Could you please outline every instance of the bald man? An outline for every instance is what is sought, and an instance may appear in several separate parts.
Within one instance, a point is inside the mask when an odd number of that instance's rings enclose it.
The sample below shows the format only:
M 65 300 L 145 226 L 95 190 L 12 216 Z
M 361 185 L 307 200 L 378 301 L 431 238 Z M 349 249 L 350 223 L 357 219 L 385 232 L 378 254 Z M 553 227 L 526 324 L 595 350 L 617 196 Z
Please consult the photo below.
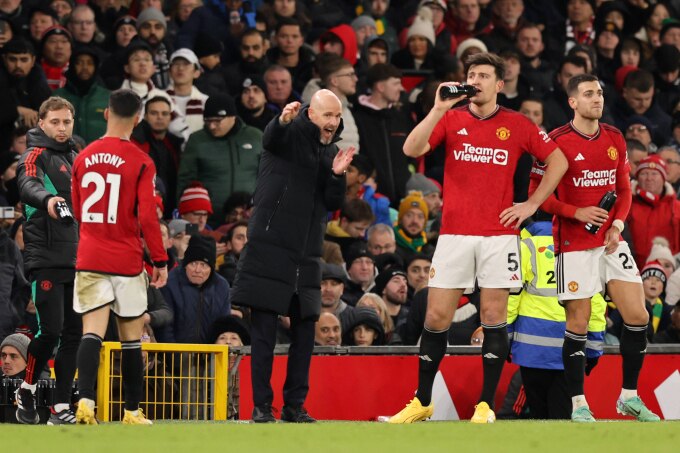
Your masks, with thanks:
M 341 325 L 339 319 L 332 313 L 325 312 L 320 314 L 319 320 L 315 323 L 315 344 L 322 346 L 339 346 L 341 343 L 342 334 L 341 329 Z
M 328 211 L 338 210 L 342 205 L 346 188 L 345 174 L 354 154 L 353 147 L 341 152 L 336 145 L 342 128 L 342 104 L 330 90 L 320 90 L 313 97 L 308 107 L 295 102 L 286 105 L 279 116 L 275 117 L 265 129 L 254 199 L 254 213 L 249 226 L 248 241 L 241 254 L 231 295 L 232 304 L 251 307 L 252 382 L 254 407 L 252 416 L 254 423 L 276 422 L 272 411 L 273 391 L 270 384 L 278 316 L 290 316 L 291 343 L 287 367 L 287 376 L 283 391 L 284 406 L 281 412 L 281 421 L 307 423 L 315 421 L 303 407 L 309 389 L 308 376 L 315 335 L 315 323 L 321 311 L 320 281 L 321 277 L 320 260 Z

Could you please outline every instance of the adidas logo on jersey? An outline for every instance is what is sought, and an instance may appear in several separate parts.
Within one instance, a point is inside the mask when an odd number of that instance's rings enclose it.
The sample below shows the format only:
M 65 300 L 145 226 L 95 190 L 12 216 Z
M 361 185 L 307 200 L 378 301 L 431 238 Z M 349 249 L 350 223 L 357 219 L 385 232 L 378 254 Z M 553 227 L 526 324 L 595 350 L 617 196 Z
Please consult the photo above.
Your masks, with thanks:
M 463 128 L 456 133 L 459 135 L 463 135 L 467 136 L 468 134 L 465 128 Z
M 584 156 L 580 153 L 575 157 L 575 159 L 573 160 L 577 161 L 581 161 L 585 160 Z

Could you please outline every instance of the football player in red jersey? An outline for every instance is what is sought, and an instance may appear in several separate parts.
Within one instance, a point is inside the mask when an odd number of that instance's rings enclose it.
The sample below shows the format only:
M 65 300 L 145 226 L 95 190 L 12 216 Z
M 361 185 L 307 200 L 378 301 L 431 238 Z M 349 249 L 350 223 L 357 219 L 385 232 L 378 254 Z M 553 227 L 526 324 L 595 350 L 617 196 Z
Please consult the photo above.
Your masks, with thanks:
M 424 120 L 408 135 L 403 150 L 411 158 L 422 156 L 442 143 L 446 148 L 443 215 L 440 236 L 430 270 L 427 312 L 420 345 L 419 362 L 419 384 L 416 396 L 401 412 L 390 418 L 390 423 L 408 423 L 426 419 L 432 415 L 432 385 L 440 363 L 446 351 L 448 330 L 459 300 L 466 288 L 474 288 L 476 281 L 481 289 L 481 319 L 485 337 L 482 350 L 484 375 L 483 389 L 472 422 L 485 423 L 496 421 L 492 408 L 496 389 L 509 349 L 506 324 L 509 289 L 521 287 L 518 228 L 554 190 L 568 165 L 563 154 L 545 133 L 521 114 L 498 106 L 496 97 L 503 87 L 504 61 L 493 54 L 481 53 L 470 57 L 466 62 L 467 82 L 479 91 L 470 98 L 470 104 L 452 109 L 464 96 L 444 100 L 437 94 L 434 106 Z M 518 160 L 525 151 L 547 163 L 546 175 L 541 185 L 526 202 L 513 205 L 513 178 Z M 456 83 L 443 83 L 438 90 L 438 94 L 442 87 Z
M 569 123 L 552 131 L 550 137 L 561 147 L 569 162 L 569 168 L 557 189 L 557 197 L 551 195 L 542 206 L 543 210 L 554 214 L 553 235 L 555 239 L 558 298 L 566 309 L 566 329 L 563 347 L 563 357 L 566 379 L 573 406 L 572 420 L 578 422 L 595 422 L 584 395 L 584 381 L 586 338 L 591 309 L 590 300 L 595 293 L 606 290 L 623 317 L 624 326 L 621 338 L 621 351 L 623 366 L 623 387 L 615 408 L 620 414 L 633 416 L 641 421 L 656 421 L 660 418 L 650 411 L 637 395 L 637 381 L 643 362 L 647 344 L 646 335 L 648 320 L 641 278 L 628 244 L 619 238 L 632 202 L 625 138 L 615 127 L 600 122 L 604 104 L 603 91 L 598 79 L 588 73 L 571 78 L 567 88 L 569 104 L 574 111 L 574 119 Z M 617 195 L 615 202 L 608 212 L 600 202 L 609 191 Z M 532 171 L 531 192 L 542 175 L 541 165 L 537 163 Z
M 73 165 L 72 192 L 74 214 L 80 225 L 80 241 L 77 253 L 74 306 L 75 311 L 83 314 L 83 335 L 77 355 L 80 398 L 75 420 L 82 424 L 96 424 L 94 409 L 94 391 L 102 339 L 106 332 L 111 310 L 115 314 L 122 345 L 121 369 L 125 399 L 124 424 L 152 424 L 139 409 L 143 384 L 143 366 L 141 350 L 143 315 L 147 308 L 147 276 L 143 267 L 142 232 L 154 264 L 151 285 L 158 288 L 165 285 L 167 278 L 167 254 L 163 245 L 154 196 L 155 167 L 151 158 L 128 140 L 140 114 L 141 100 L 132 90 L 120 89 L 112 93 L 106 110 L 107 130 L 105 135 L 91 144 L 79 154 Z

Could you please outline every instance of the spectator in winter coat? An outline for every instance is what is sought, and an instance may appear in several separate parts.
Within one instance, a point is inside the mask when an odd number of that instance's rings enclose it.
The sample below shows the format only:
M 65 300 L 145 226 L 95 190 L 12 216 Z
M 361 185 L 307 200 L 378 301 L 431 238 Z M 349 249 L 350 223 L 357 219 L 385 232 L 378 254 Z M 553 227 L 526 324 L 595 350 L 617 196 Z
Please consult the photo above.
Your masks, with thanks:
M 68 68 L 68 64 L 72 54 L 73 46 L 72 38 L 69 32 L 61 26 L 57 25 L 49 28 L 44 32 L 41 38 L 41 52 L 42 56 L 41 65 L 46 76 L 49 87 L 53 90 L 64 87 L 66 83 L 66 78 L 65 74 Z

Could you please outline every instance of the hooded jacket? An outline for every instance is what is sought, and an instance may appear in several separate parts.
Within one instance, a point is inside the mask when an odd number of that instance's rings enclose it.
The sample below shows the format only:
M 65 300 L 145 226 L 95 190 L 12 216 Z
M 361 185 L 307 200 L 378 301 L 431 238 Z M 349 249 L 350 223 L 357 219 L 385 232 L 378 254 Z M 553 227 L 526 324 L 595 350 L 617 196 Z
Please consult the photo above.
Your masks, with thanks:
M 308 118 L 308 106 L 304 106 L 294 120 L 286 125 L 280 125 L 278 116 L 266 127 L 263 139 L 263 150 L 254 197 L 254 211 L 249 221 L 248 242 L 241 254 L 232 293 L 232 304 L 285 315 L 289 313 L 292 298 L 296 293 L 299 298 L 302 318 L 318 318 L 321 307 L 320 283 L 321 279 L 320 261 L 328 211 L 334 211 L 342 206 L 346 189 L 345 177 L 332 176 L 332 162 L 338 151 L 337 144 L 342 128 L 341 123 L 331 144 L 321 144 L 319 128 Z
M 24 214 L 27 220 L 24 225 L 25 257 L 25 267 L 28 273 L 37 269 L 52 268 L 74 269 L 78 242 L 78 225 L 74 222 L 68 225 L 51 218 L 47 212 L 47 204 L 49 199 L 55 196 L 63 197 L 71 210 L 73 210 L 71 198 L 71 168 L 76 155 L 74 144 L 70 139 L 64 143 L 60 143 L 50 138 L 39 128 L 33 128 L 27 134 L 27 151 L 21 156 L 17 169 L 17 180 L 21 200 L 24 204 Z

